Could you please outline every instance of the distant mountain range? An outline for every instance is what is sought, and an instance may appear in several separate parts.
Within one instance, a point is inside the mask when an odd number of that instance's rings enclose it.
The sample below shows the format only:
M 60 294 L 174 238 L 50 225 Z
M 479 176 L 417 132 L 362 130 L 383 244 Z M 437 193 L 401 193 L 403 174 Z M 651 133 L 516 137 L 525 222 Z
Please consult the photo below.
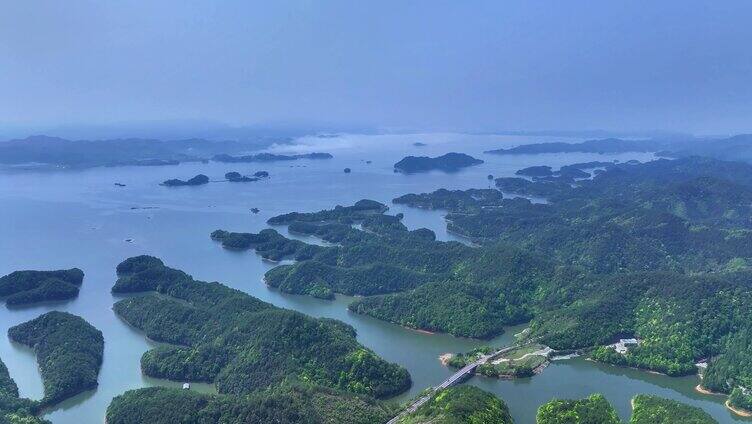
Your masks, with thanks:
M 256 142 L 222 141 L 212 141 L 201 139 L 192 139 L 164 141 L 148 139 L 74 140 L 39 135 L 0 143 L 0 164 L 9 165 L 40 164 L 68 168 L 84 168 L 100 166 L 125 166 L 129 165 L 142 166 L 172 165 L 182 162 L 207 160 L 218 154 L 240 154 L 266 147 L 275 142 L 284 142 L 288 139 L 263 139 Z
M 508 155 L 554 153 L 570 153 L 574 152 L 589 153 L 654 152 L 660 156 L 675 158 L 694 156 L 704 156 L 724 160 L 728 160 L 752 162 L 752 134 L 745 134 L 721 139 L 695 139 L 691 138 L 679 139 L 654 139 L 630 140 L 611 138 L 573 143 L 555 142 L 527 144 L 505 149 L 490 150 L 485 152 L 491 154 Z

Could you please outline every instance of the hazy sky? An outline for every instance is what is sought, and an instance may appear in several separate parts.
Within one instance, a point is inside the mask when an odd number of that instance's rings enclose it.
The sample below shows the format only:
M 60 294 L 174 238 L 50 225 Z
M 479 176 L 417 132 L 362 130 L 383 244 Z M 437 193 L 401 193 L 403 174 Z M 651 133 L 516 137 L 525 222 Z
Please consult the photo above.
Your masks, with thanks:
M 235 124 L 311 122 L 412 129 L 491 130 L 508 129 L 662 129 L 709 133 L 752 131 L 752 1 L 532 1 L 326 1 L 156 1 L 152 0 L 78 1 L 0 0 L 0 123 L 29 125 L 175 119 L 209 119 Z

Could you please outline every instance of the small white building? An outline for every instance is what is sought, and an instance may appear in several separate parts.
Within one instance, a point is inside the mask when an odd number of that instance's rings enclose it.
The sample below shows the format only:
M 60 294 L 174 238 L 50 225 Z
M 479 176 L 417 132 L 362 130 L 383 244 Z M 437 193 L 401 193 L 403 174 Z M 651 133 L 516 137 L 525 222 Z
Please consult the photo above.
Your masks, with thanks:
M 190 383 L 187 383 L 187 382 L 183 384 L 182 388 L 187 390 L 190 389 Z
M 630 346 L 634 346 L 639 345 L 639 340 L 632 338 L 628 339 L 621 339 L 616 343 L 609 346 L 614 347 L 615 351 L 621 354 L 626 354 Z

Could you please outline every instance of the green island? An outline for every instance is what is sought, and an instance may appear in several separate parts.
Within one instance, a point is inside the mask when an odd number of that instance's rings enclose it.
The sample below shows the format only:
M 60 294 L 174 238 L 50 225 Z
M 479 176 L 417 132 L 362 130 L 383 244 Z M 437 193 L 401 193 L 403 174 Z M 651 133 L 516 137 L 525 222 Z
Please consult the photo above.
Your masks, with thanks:
M 639 394 L 632 399 L 633 413 L 629 424 L 713 424 L 718 422 L 700 408 L 683 404 L 679 402 L 650 395 Z
M 450 152 L 450 153 L 435 157 L 419 156 L 408 156 L 395 163 L 394 168 L 395 172 L 410 173 L 426 172 L 434 170 L 438 170 L 446 172 L 455 172 L 467 167 L 484 163 L 484 161 L 463 153 Z
M 203 174 L 199 174 L 187 180 L 171 179 L 164 181 L 161 185 L 169 187 L 184 186 L 195 186 L 207 184 L 210 182 L 209 177 Z
M 245 176 L 236 171 L 232 171 L 225 174 L 225 179 L 230 182 L 254 182 L 259 180 L 259 178 L 257 177 L 253 177 Z
M 539 407 L 536 417 L 536 424 L 620 424 L 621 422 L 615 410 L 602 394 L 594 394 L 586 398 L 573 400 L 571 399 L 555 399 L 548 402 Z
M 80 393 L 98 387 L 97 379 L 103 358 L 104 340 L 101 332 L 80 317 L 68 313 L 53 311 L 42 315 L 37 318 L 10 328 L 7 334 L 12 341 L 31 347 L 36 354 L 44 387 L 44 398 L 40 401 L 41 406 L 49 406 Z
M 512 424 L 513 422 L 507 406 L 501 399 L 474 386 L 465 385 L 444 389 L 433 394 L 429 400 L 414 411 L 401 417 L 396 423 L 401 424 L 462 424 L 466 423 L 479 424 Z
M 505 378 L 518 378 L 531 377 L 541 372 L 549 363 L 549 356 L 554 352 L 546 346 L 536 343 L 531 343 L 513 348 L 501 354 L 491 357 L 487 362 L 480 365 L 475 369 L 475 373 L 486 377 Z M 440 357 L 442 364 L 454 368 L 459 369 L 480 359 L 482 355 L 487 356 L 500 349 L 484 346 L 465 353 L 445 354 Z
M 620 424 L 621 422 L 615 410 L 602 394 L 594 394 L 584 399 L 554 399 L 541 406 L 538 410 L 536 424 Z M 650 395 L 639 394 L 632 399 L 633 412 L 629 424 L 717 424 L 716 420 L 699 408 L 690 406 L 679 402 Z
M 200 394 L 190 390 L 154 387 L 129 391 L 114 398 L 107 409 L 106 424 L 139 424 L 143 423 L 160 424 L 257 423 L 286 423 L 319 424 L 339 423 L 346 424 L 361 424 L 384 423 L 394 415 L 394 410 L 385 403 L 372 398 L 298 382 L 284 384 L 241 396 Z
M 49 424 L 49 421 L 41 419 L 35 416 L 40 408 L 39 402 L 20 397 L 18 388 L 15 382 L 10 376 L 6 366 L 0 359 L 0 424 Z
M 552 168 L 549 166 L 545 166 L 541 165 L 539 166 L 532 166 L 518 170 L 514 174 L 531 177 L 548 177 L 553 175 Z
M 114 305 L 114 312 L 129 324 L 143 331 L 151 339 L 166 344 L 144 353 L 141 361 L 142 371 L 149 376 L 174 380 L 213 382 L 220 394 L 242 396 L 278 385 L 291 379 L 360 395 L 384 398 L 406 391 L 411 383 L 410 376 L 403 368 L 385 361 L 356 341 L 354 328 L 332 319 L 315 319 L 300 313 L 275 307 L 246 294 L 217 283 L 197 281 L 184 272 L 167 267 L 159 259 L 148 256 L 138 256 L 126 260 L 117 266 L 118 279 L 112 290 L 115 294 L 142 293 L 119 301 Z
M 46 301 L 57 301 L 73 299 L 78 296 L 80 287 L 83 281 L 84 273 L 79 268 L 66 269 L 68 270 L 40 271 L 26 270 L 13 272 L 0 278 L 0 297 L 4 297 L 7 305 L 17 306 Z

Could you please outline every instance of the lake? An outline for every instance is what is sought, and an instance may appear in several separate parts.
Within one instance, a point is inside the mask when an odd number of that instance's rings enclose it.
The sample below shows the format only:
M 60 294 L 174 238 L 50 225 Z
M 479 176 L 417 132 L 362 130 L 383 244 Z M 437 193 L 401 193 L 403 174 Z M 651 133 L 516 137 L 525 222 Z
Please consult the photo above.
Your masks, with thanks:
M 111 294 L 116 265 L 129 256 L 148 254 L 162 258 L 168 266 L 184 270 L 200 280 L 218 281 L 281 307 L 294 309 L 313 316 L 338 318 L 356 328 L 359 341 L 388 360 L 401 364 L 411 373 L 414 384 L 410 392 L 396 398 L 400 401 L 410 398 L 428 386 L 437 384 L 452 372 L 437 361 L 441 353 L 465 351 L 484 344 L 505 345 L 521 327 L 514 328 L 489 342 L 422 333 L 348 312 L 346 306 L 352 299 L 341 295 L 334 302 L 284 294 L 266 287 L 262 281 L 263 274 L 275 265 L 262 260 L 253 252 L 227 252 L 209 238 L 210 231 L 221 228 L 233 231 L 255 232 L 265 228 L 268 217 L 292 211 L 314 211 L 369 198 L 390 204 L 390 213 L 405 213 L 404 223 L 411 229 L 425 227 L 435 231 L 439 239 L 466 241 L 447 233 L 442 211 L 426 211 L 391 204 L 391 199 L 406 193 L 432 191 L 439 188 L 460 189 L 489 187 L 487 175 L 512 176 L 517 169 L 534 165 L 558 166 L 592 160 L 651 160 L 651 154 L 560 154 L 505 156 L 482 154 L 484 150 L 540 141 L 566 141 L 558 137 L 528 137 L 446 134 L 417 134 L 409 135 L 345 135 L 335 138 L 302 137 L 294 145 L 272 146 L 275 153 L 320 151 L 333 153 L 335 159 L 251 164 L 191 163 L 177 166 L 100 168 L 85 170 L 3 170 L 0 174 L 0 276 L 21 269 L 51 269 L 79 267 L 86 273 L 80 296 L 73 301 L 16 309 L 0 305 L 0 332 L 53 309 L 78 314 L 105 333 L 105 351 L 98 389 L 79 395 L 46 412 L 45 417 L 55 423 L 101 422 L 110 399 L 130 389 L 154 385 L 180 386 L 183 382 L 170 382 L 142 377 L 138 360 L 153 344 L 114 315 L 111 305 L 119 299 Z M 629 399 L 637 393 L 651 393 L 699 406 L 722 422 L 740 421 L 722 406 L 723 398 L 695 393 L 696 377 L 675 378 L 597 364 L 579 358 L 555 362 L 541 374 L 531 379 L 507 381 L 475 377 L 468 382 L 503 397 L 518 423 L 532 423 L 538 406 L 554 397 L 582 397 L 595 392 L 603 393 L 625 419 L 630 415 Z M 405 155 L 438 155 L 451 151 L 468 153 L 487 162 L 452 174 L 436 172 L 411 175 L 394 174 L 391 166 Z M 42 398 L 42 386 L 33 351 L 0 337 L 0 355 L 25 397 Z M 218 181 L 230 170 L 248 174 L 261 170 L 270 171 L 270 179 L 251 183 L 213 182 L 205 186 L 168 188 L 158 184 L 169 178 L 187 179 L 201 172 Z M 213 391 L 212 386 L 193 384 L 192 390 Z M 351 174 L 342 173 L 345 166 L 353 169 Z M 423 147 L 412 146 L 417 141 L 428 144 Z M 253 207 L 261 209 L 257 215 L 250 212 Z

